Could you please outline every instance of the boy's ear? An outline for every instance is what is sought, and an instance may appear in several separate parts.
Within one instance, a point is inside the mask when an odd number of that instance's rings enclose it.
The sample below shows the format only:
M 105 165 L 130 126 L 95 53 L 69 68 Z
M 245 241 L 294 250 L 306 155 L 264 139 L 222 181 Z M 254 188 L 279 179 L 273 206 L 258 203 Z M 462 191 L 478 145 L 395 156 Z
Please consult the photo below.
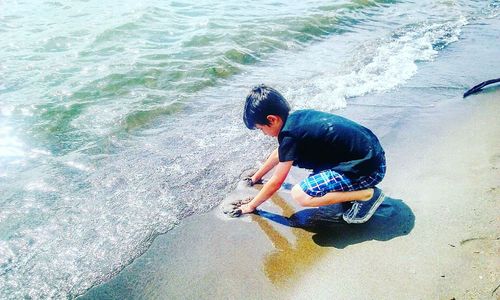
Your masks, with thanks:
M 281 117 L 274 115 L 269 115 L 265 118 L 272 124 L 273 124 Z

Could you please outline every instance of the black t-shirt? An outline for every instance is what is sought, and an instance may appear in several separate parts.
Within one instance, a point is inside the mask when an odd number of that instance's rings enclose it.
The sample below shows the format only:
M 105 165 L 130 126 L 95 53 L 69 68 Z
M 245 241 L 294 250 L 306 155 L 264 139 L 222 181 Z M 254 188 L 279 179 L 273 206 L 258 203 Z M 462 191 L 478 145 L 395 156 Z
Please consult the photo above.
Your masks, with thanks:
M 293 161 L 293 165 L 303 168 L 311 169 L 316 173 L 329 168 L 352 178 L 369 175 L 374 172 L 385 159 L 383 150 L 376 136 L 368 129 L 348 119 L 332 114 L 311 110 L 299 110 L 289 115 L 278 136 L 279 146 L 278 150 L 280 162 Z

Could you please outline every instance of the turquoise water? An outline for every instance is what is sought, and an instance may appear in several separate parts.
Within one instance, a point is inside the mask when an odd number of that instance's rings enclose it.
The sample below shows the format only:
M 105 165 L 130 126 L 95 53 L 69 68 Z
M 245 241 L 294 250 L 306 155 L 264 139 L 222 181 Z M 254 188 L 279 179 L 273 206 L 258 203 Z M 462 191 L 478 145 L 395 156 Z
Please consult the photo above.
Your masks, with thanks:
M 72 297 L 113 275 L 147 249 L 154 237 L 169 230 L 189 215 L 205 212 L 215 207 L 234 185 L 240 173 L 265 155 L 272 142 L 245 129 L 241 121 L 241 103 L 249 88 L 256 83 L 267 82 L 282 90 L 295 108 L 311 107 L 331 111 L 347 107 L 360 95 L 381 95 L 373 105 L 430 105 L 430 99 L 402 99 L 400 103 L 385 103 L 383 94 L 411 81 L 425 64 L 432 64 L 453 43 L 460 39 L 463 28 L 471 23 L 498 16 L 500 1 L 309 1 L 298 3 L 283 1 L 198 1 L 194 4 L 182 1 L 89 1 L 0 2 L 0 298 L 23 298 Z

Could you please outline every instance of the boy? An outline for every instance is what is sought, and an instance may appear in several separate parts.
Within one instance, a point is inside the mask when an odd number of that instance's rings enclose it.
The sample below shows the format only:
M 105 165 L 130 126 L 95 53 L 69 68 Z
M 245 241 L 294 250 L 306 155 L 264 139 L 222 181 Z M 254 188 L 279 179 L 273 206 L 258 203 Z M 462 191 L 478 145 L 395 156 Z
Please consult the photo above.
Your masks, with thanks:
M 274 174 L 253 199 L 239 208 L 243 214 L 250 213 L 269 198 L 280 188 L 293 165 L 314 170 L 311 175 L 292 188 L 291 197 L 301 205 L 307 207 L 315 207 L 340 203 L 353 204 L 343 212 L 343 219 L 348 223 L 364 223 L 372 216 L 385 197 L 382 191 L 375 187 L 385 176 L 385 159 L 384 152 L 376 136 L 368 129 L 348 119 L 332 114 L 311 110 L 301 110 L 291 113 L 289 104 L 279 92 L 272 88 L 262 84 L 253 88 L 246 99 L 243 116 L 244 123 L 250 129 L 259 129 L 265 134 L 277 138 L 279 145 L 254 175 L 247 179 L 250 185 L 256 183 L 267 173 L 276 166 Z

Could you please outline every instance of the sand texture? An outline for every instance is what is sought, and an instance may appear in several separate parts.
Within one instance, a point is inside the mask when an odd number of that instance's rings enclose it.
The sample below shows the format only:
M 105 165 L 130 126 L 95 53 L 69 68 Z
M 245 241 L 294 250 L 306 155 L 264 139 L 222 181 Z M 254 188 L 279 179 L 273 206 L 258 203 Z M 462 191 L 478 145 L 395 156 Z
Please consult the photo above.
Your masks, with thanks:
M 340 206 L 334 206 L 318 209 L 301 209 L 290 198 L 289 187 L 307 174 L 295 168 L 288 178 L 286 188 L 282 188 L 276 196 L 261 206 L 257 214 L 232 219 L 222 213 L 222 207 L 204 215 L 190 218 L 176 229 L 156 239 L 151 249 L 107 283 L 91 290 L 81 298 L 118 299 L 410 299 L 498 299 L 500 279 L 500 126 L 498 117 L 500 110 L 500 91 L 490 88 L 482 94 L 454 102 L 448 102 L 421 110 L 384 136 L 383 141 L 387 154 L 388 172 L 381 186 L 388 197 L 367 224 L 348 225 L 339 220 Z M 224 202 L 255 194 L 258 187 L 240 186 Z

